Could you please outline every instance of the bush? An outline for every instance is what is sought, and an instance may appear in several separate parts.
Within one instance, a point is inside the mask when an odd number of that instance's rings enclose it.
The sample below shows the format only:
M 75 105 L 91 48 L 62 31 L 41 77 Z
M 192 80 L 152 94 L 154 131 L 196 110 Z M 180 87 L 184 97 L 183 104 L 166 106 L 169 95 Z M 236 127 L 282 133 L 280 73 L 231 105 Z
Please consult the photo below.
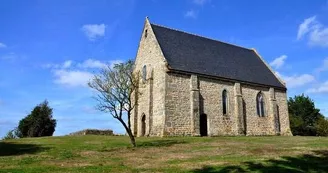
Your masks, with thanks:
M 45 101 L 35 107 L 31 112 L 31 113 L 21 120 L 20 121 L 19 123 L 17 135 L 20 137 L 37 137 L 48 136 L 52 136 L 55 130 L 56 125 L 56 121 L 52 116 L 52 108 L 48 107 L 48 103 L 45 99 Z
M 113 136 L 114 134 L 113 135 L 113 130 L 104 130 L 90 129 L 87 129 L 83 130 L 68 134 L 71 136 L 86 135 L 102 135 Z
M 317 135 L 320 136 L 328 136 L 328 120 L 324 118 L 323 118 L 319 119 L 319 120 L 317 124 Z
M 8 131 L 5 137 L 4 136 L 2 140 L 6 140 L 19 138 L 15 135 L 15 130 L 11 130 L 9 131 Z

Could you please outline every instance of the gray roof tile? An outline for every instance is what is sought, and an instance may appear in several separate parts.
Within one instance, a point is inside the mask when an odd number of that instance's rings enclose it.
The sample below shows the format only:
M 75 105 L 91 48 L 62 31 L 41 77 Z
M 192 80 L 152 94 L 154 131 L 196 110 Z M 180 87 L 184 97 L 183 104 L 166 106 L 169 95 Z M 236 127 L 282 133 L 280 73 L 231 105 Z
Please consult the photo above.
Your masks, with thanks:
M 282 88 L 286 88 L 285 87 L 264 63 L 253 50 L 237 46 L 222 42 L 199 36 L 176 30 L 153 24 L 151 24 L 153 30 L 165 57 L 166 58 L 170 68 L 174 70 L 189 72 L 218 77 L 243 81 L 251 83 L 260 84 Z

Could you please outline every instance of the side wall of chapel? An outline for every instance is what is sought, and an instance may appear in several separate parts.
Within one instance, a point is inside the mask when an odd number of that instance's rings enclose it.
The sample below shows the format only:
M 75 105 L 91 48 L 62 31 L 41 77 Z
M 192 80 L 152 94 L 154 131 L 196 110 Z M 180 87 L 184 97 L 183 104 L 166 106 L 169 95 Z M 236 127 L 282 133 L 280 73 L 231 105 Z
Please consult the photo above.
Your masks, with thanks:
M 288 114 L 287 99 L 286 91 L 276 89 L 268 87 L 230 82 L 200 76 L 174 73 L 167 73 L 166 78 L 166 87 L 165 104 L 166 114 L 164 132 L 165 136 L 200 136 L 200 116 L 205 114 L 207 119 L 207 136 L 231 135 L 290 135 Z M 261 117 L 257 114 L 256 99 L 259 92 L 261 92 L 264 98 L 265 108 L 265 116 Z M 227 113 L 223 115 L 223 105 L 222 94 L 223 90 L 227 90 Z

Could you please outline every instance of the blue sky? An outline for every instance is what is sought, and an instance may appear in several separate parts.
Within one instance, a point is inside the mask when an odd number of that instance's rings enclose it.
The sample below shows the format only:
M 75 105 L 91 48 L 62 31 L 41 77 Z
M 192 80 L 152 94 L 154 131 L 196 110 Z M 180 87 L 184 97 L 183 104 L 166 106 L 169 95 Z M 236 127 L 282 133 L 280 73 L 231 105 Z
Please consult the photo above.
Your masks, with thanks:
M 32 1 L 14 0 L 1 0 L 0 5 L 0 137 L 17 125 L 18 121 L 29 113 L 34 106 L 46 99 L 54 109 L 54 116 L 58 121 L 55 135 L 63 135 L 80 129 L 89 128 L 113 129 L 120 134 L 125 131 L 109 115 L 94 110 L 95 102 L 92 97 L 93 93 L 86 85 L 93 72 L 98 70 L 106 63 L 115 63 L 130 59 L 134 59 L 145 18 L 148 15 L 151 22 L 227 42 L 250 48 L 255 48 L 261 55 L 287 83 L 289 96 L 304 93 L 310 96 L 322 113 L 328 116 L 328 53 L 328 0 L 306 1 L 273 1 L 253 0 L 249 1 L 225 0 L 216 1 L 212 0 L 122 0 L 118 1 L 106 0 L 91 1 L 83 0 Z

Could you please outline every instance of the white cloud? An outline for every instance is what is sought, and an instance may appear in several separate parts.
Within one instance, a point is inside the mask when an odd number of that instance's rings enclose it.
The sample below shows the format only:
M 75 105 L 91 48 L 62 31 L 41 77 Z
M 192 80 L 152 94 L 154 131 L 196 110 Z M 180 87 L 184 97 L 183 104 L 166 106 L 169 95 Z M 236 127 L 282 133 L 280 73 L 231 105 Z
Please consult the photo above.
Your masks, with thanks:
M 57 69 L 59 70 L 54 70 L 54 74 L 56 78 L 54 82 L 58 84 L 60 84 L 69 87 L 87 86 L 87 84 L 91 79 L 93 76 L 93 74 L 89 72 L 85 71 L 75 70 L 71 70 Z
M 74 62 L 71 60 L 67 60 L 61 64 L 50 63 L 42 65 L 43 68 L 48 68 L 59 69 L 59 68 L 63 69 L 72 67 L 72 66 Z
M 193 3 L 197 5 L 203 5 L 211 0 L 193 0 Z
M 272 66 L 277 69 L 278 69 L 283 66 L 287 57 L 286 55 L 281 55 L 281 56 L 273 60 L 270 64 Z
M 299 87 L 312 82 L 315 80 L 314 76 L 313 76 L 309 74 L 296 75 L 290 76 L 285 76 L 281 74 L 278 72 L 276 72 L 276 75 L 282 79 L 282 80 L 286 82 L 288 88 L 292 88 Z
M 316 16 L 312 16 L 312 17 L 305 19 L 302 24 L 301 23 L 298 30 L 297 39 L 299 40 L 306 36 L 308 36 L 308 44 L 312 46 L 315 46 L 328 47 L 328 27 L 326 26 L 325 26 L 318 21 L 317 22 Z
M 18 54 L 14 52 L 10 52 L 12 53 L 3 54 L 5 55 L 0 56 L 0 60 L 3 60 L 9 62 L 14 62 L 26 59 L 26 56 L 24 55 Z
M 322 66 L 316 69 L 316 73 L 317 72 L 327 71 L 328 69 L 328 57 L 326 57 L 323 61 L 323 62 Z
M 185 17 L 190 18 L 195 18 L 193 19 L 197 18 L 197 12 L 194 10 L 191 10 L 187 11 L 184 15 Z
M 0 48 L 6 48 L 8 46 L 5 44 L 0 42 Z
M 98 38 L 105 36 L 106 25 L 104 24 L 88 24 L 83 26 L 82 25 L 82 30 L 88 38 L 89 40 L 93 41 L 97 39 Z
M 328 81 L 326 81 L 326 82 L 320 85 L 319 87 L 315 88 L 311 88 L 306 91 L 309 93 L 324 93 L 328 92 Z
M 54 64 L 50 63 L 50 64 L 43 65 L 43 67 L 48 68 L 50 68 L 55 78 L 54 83 L 62 85 L 68 87 L 80 87 L 87 86 L 87 83 L 92 79 L 93 75 L 90 70 L 93 69 L 99 69 L 103 68 L 107 66 L 107 64 L 108 63 L 93 59 L 88 59 L 80 63 L 76 63 L 72 60 L 68 60 L 62 63 L 58 64 Z M 107 61 L 111 68 L 115 64 L 124 62 L 121 60 L 111 60 L 113 61 Z
M 328 27 L 325 27 L 321 26 L 316 28 L 310 33 L 309 39 L 309 43 L 311 46 L 315 46 L 328 47 Z
M 73 62 L 72 60 L 68 60 L 64 62 L 62 67 L 64 68 L 68 68 L 71 67 L 71 66 Z
M 302 24 L 299 25 L 299 27 L 297 37 L 298 40 L 302 38 L 303 36 L 309 32 L 312 26 L 312 24 L 316 23 L 316 16 L 312 16 L 312 17 L 305 19 Z
M 1 59 L 11 61 L 16 60 L 18 58 L 16 54 L 14 53 L 11 53 L 1 56 Z
M 80 67 L 83 68 L 102 68 L 106 67 L 106 64 L 98 60 L 90 59 L 88 59 L 83 62 L 77 65 Z

